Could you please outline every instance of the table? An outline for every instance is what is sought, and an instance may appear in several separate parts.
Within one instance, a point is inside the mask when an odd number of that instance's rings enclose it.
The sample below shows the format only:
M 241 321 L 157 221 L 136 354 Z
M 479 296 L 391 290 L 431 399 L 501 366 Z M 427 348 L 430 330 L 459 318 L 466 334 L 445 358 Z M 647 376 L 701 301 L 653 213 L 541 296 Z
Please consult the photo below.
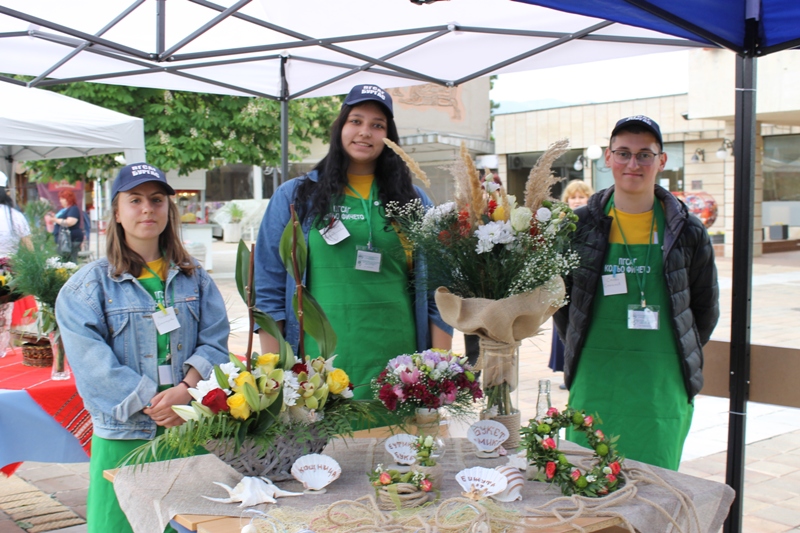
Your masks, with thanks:
M 23 366 L 21 348 L 16 348 L 0 360 L 0 466 L 6 475 L 11 475 L 22 461 L 56 462 L 60 463 L 87 462 L 89 458 L 92 429 L 91 419 L 77 391 L 74 378 L 55 382 L 50 379 L 51 369 Z
M 202 495 L 218 497 L 225 494 L 212 481 L 235 486 L 242 476 L 213 456 L 207 455 L 147 465 L 143 468 L 122 468 L 113 482 L 122 508 L 132 521 L 136 532 L 160 531 L 169 520 L 198 533 L 238 533 L 242 525 L 242 510 L 233 504 L 214 503 L 203 499 Z M 639 472 L 647 472 L 654 481 L 637 485 L 637 499 L 621 499 L 613 509 L 641 531 L 663 531 L 669 528 L 668 515 L 683 521 L 697 516 L 698 522 L 692 531 L 715 532 L 721 527 L 734 496 L 733 490 L 725 484 L 696 478 L 629 460 L 625 463 Z M 325 453 L 335 458 L 342 467 L 343 474 L 325 494 L 298 498 L 279 499 L 278 506 L 305 510 L 311 507 L 325 506 L 344 500 L 354 500 L 372 492 L 365 473 L 379 463 L 386 464 L 390 462 L 380 439 L 335 440 L 326 447 Z M 505 459 L 477 459 L 474 455 L 474 448 L 466 439 L 446 438 L 448 450 L 442 462 L 446 476 L 477 464 L 490 468 L 505 463 Z M 558 490 L 548 484 L 531 482 L 523 487 L 523 501 L 501 504 L 506 508 L 525 513 L 526 509 L 550 505 L 553 500 L 561 496 Z M 619 518 L 588 517 L 587 531 L 621 532 Z M 440 497 L 442 501 L 460 496 L 462 490 L 455 482 L 443 485 Z M 580 448 L 572 443 L 563 443 L 561 448 L 574 464 Z M 296 481 L 278 482 L 281 488 L 291 491 L 303 490 Z M 559 526 L 543 530 L 555 533 L 569 530 Z M 259 505 L 256 509 L 266 513 L 273 505 Z M 696 516 L 690 509 L 693 505 L 697 510 Z M 549 518 L 544 520 L 545 525 L 554 520 Z M 607 504 L 608 500 L 596 502 Z

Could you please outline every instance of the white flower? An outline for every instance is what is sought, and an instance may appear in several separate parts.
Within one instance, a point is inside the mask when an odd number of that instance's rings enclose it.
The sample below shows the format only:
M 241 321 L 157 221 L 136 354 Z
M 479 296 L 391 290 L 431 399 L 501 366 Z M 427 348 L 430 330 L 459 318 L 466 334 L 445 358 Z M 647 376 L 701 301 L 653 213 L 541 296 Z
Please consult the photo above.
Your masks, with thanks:
M 609 467 L 607 466 L 602 469 L 603 473 L 607 475 L 612 474 L 612 469 Z
M 300 386 L 296 376 L 291 372 L 284 373 L 283 388 L 283 396 L 284 404 L 289 407 L 294 406 L 299 396 L 298 390 Z
M 348 399 L 353 398 L 353 392 L 349 388 L 345 388 L 341 393 L 338 394 L 343 398 Z
M 202 401 L 206 394 L 215 389 L 221 388 L 215 378 L 207 380 L 202 380 L 198 382 L 195 388 L 189 388 L 188 391 L 193 398 L 198 402 L 202 402 Z
M 507 197 L 508 204 L 511 208 L 512 210 L 516 208 L 517 206 L 517 200 L 515 195 L 510 195 L 510 193 Z
M 236 384 L 235 385 L 235 380 L 239 374 L 239 370 L 237 366 L 232 362 L 231 362 L 221 364 L 219 368 L 222 372 L 228 376 L 229 388 L 233 388 Z
M 508 244 L 515 240 L 512 230 L 511 223 L 507 221 L 494 221 L 478 227 L 474 234 L 478 239 L 478 243 L 476 247 L 477 254 L 491 251 L 495 244 Z
M 552 215 L 551 211 L 548 208 L 542 207 L 537 210 L 536 215 L 536 219 L 541 222 L 545 222 L 549 221 Z
M 531 226 L 531 222 L 533 215 L 532 211 L 525 206 L 516 208 L 511 212 L 510 221 L 513 229 L 518 232 L 528 231 Z
M 587 475 L 586 477 L 586 481 L 589 483 L 594 483 L 592 482 L 596 481 L 596 476 L 592 475 Z
M 448 202 L 434 207 L 426 211 L 423 217 L 423 226 L 428 227 L 433 227 L 449 214 L 455 210 L 455 202 Z
M 500 185 L 492 181 L 488 181 L 484 182 L 484 187 L 486 191 L 490 194 L 495 192 L 496 191 L 500 188 Z

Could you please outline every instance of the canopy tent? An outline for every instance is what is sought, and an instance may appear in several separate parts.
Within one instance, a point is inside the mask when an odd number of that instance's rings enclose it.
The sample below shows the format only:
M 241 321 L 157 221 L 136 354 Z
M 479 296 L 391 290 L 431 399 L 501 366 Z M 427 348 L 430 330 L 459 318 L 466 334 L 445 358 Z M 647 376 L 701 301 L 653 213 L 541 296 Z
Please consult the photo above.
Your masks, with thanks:
M 50 91 L 28 88 L 0 82 L 0 155 L 8 165 L 8 175 L 12 176 L 13 162 L 46 159 L 75 157 L 124 152 L 127 161 L 144 161 L 145 155 L 143 119 L 132 117 Z
M 529 5 L 501 0 L 410 0 L 382 0 L 377 8 L 374 0 L 296 0 L 292 1 L 210 0 L 135 0 L 131 5 L 122 0 L 77 0 L 67 3 L 50 0 L 7 0 L 0 8 L 0 71 L 36 75 L 31 85 L 88 81 L 278 98 L 283 104 L 283 147 L 287 144 L 286 104 L 290 98 L 344 93 L 355 83 L 373 83 L 389 87 L 419 83 L 459 84 L 480 76 L 698 46 L 727 48 L 737 53 L 735 164 L 735 209 L 731 343 L 731 409 L 727 482 L 738 491 L 725 531 L 740 531 L 744 462 L 744 426 L 749 375 L 750 311 L 755 149 L 755 57 L 800 45 L 800 4 L 793 0 L 525 0 Z
M 484 75 L 696 47 L 699 43 L 596 18 L 577 16 L 503 0 L 459 0 L 419 6 L 404 0 L 382 0 L 378 9 L 374 0 L 331 1 L 327 0 L 218 0 L 215 4 L 208 0 L 74 0 L 66 3 L 53 0 L 5 0 L 0 7 L 0 72 L 34 75 L 31 87 L 77 81 L 101 81 L 105 83 L 263 97 L 283 101 L 282 146 L 288 146 L 288 101 L 292 98 L 344 94 L 355 84 L 366 83 L 389 87 L 426 83 L 456 85 Z M 288 151 L 283 149 L 282 176 L 288 175 Z

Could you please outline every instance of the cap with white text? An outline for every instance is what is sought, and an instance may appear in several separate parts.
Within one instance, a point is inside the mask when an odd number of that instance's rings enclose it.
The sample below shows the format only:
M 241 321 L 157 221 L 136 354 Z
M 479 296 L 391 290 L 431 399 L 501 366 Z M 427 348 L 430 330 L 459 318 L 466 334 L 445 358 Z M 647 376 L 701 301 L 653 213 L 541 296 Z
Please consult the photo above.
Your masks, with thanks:
M 392 99 L 389 93 L 385 91 L 381 88 L 375 85 L 358 85 L 353 87 L 345 99 L 344 104 L 352 106 L 367 101 L 374 101 L 383 105 L 387 112 L 389 118 L 393 118 L 393 106 Z
M 154 166 L 143 163 L 135 163 L 123 167 L 119 172 L 113 184 L 111 198 L 114 199 L 118 193 L 128 191 L 144 183 L 156 181 L 163 184 L 164 187 L 169 195 L 176 195 L 175 191 L 167 182 L 164 172 Z

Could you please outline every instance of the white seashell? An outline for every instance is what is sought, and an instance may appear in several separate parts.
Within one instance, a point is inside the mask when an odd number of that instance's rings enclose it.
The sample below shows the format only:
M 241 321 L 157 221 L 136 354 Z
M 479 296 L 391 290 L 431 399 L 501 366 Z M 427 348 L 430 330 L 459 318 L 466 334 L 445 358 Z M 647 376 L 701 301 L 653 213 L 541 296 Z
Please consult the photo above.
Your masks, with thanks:
M 416 450 L 411 446 L 416 440 L 415 436 L 407 434 L 397 434 L 386 439 L 385 446 L 386 451 L 391 455 L 397 464 L 402 465 L 413 465 L 416 461 Z
M 528 465 L 528 461 L 526 455 L 527 452 L 524 450 L 516 454 L 509 455 L 506 466 L 514 467 L 522 471 L 526 469 Z
M 523 474 L 519 469 L 509 466 L 498 466 L 495 469 L 507 478 L 507 488 L 501 492 L 491 496 L 495 500 L 503 502 L 510 502 L 522 499 L 521 492 L 525 479 Z
M 263 503 L 276 503 L 276 498 L 282 496 L 300 495 L 300 493 L 290 493 L 280 490 L 271 483 L 255 477 L 245 477 L 233 488 L 222 483 L 214 482 L 214 484 L 224 488 L 229 494 L 229 498 L 215 498 L 204 496 L 207 500 L 223 503 L 232 503 L 241 502 L 240 507 L 248 507 Z
M 464 491 L 464 496 L 477 500 L 482 499 L 500 493 L 506 489 L 508 482 L 506 476 L 496 470 L 482 467 L 473 467 L 461 471 L 455 476 L 457 481 Z
M 306 491 L 321 491 L 341 475 L 342 469 L 336 460 L 329 456 L 320 454 L 310 454 L 301 457 L 296 460 L 291 469 L 291 473 L 293 477 L 302 483 Z
M 479 452 L 493 452 L 502 446 L 509 436 L 509 432 L 507 428 L 498 422 L 491 420 L 481 420 L 471 425 L 467 433 L 467 439 L 477 447 Z
M 254 524 L 251 523 L 246 525 L 241 529 L 241 533 L 258 533 L 258 529 L 257 528 Z

